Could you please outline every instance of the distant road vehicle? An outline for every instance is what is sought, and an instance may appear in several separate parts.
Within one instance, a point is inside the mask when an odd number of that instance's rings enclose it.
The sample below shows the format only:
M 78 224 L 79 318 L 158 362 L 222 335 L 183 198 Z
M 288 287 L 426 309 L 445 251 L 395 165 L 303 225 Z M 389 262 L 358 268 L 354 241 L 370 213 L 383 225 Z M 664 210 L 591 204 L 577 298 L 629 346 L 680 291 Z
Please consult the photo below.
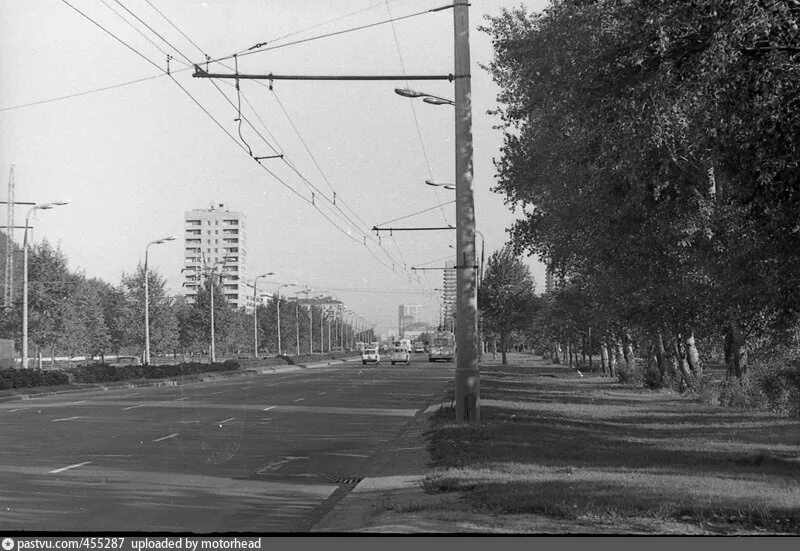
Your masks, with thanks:
M 377 348 L 365 348 L 361 355 L 362 360 L 362 364 L 366 365 L 367 363 L 371 363 L 380 364 L 380 354 Z
M 429 344 L 428 356 L 429 362 L 432 362 L 440 360 L 452 362 L 455 356 L 455 340 L 453 332 L 440 331 L 432 334 Z
M 391 364 L 394 365 L 397 363 L 405 363 L 406 365 L 410 365 L 410 352 L 408 348 L 402 347 L 396 347 L 391 350 L 390 358 Z
M 366 343 L 360 341 L 355 343 L 355 348 L 360 354 L 366 347 Z
M 142 365 L 139 358 L 135 356 L 119 356 L 114 360 L 107 364 L 113 367 L 136 366 Z
M 415 341 L 413 344 L 413 352 L 418 353 L 424 353 L 425 351 L 425 347 L 423 342 L 421 341 Z

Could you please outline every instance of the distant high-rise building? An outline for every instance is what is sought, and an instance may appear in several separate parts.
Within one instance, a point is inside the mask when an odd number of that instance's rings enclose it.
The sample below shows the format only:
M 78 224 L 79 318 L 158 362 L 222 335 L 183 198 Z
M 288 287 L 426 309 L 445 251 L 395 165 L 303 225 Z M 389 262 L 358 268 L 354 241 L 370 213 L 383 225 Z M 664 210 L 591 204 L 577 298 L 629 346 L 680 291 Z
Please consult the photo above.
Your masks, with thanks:
M 442 312 L 442 323 L 443 329 L 452 331 L 454 328 L 456 308 L 456 270 L 454 262 L 448 261 L 445 265 L 443 276 L 443 289 Z
M 196 299 L 198 289 L 204 278 L 213 270 L 225 294 L 227 301 L 236 308 L 247 306 L 252 297 L 246 290 L 245 274 L 246 260 L 246 226 L 244 213 L 231 211 L 222 204 L 205 209 L 197 209 L 185 212 L 185 260 L 183 284 L 184 294 L 190 303 Z
M 422 305 L 409 305 L 401 304 L 398 308 L 398 333 L 401 337 L 405 336 L 405 329 L 415 325 L 420 322 Z

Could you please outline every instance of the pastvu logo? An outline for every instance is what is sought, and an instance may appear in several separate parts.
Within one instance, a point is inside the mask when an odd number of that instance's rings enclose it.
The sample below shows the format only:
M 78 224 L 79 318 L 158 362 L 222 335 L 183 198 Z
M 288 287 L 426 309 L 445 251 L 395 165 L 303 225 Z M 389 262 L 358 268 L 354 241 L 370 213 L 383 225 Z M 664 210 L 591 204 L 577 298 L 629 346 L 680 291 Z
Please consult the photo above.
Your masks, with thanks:
M 4 538 L 2 541 L 2 546 L 3 550 L 7 551 L 11 551 L 14 547 L 14 540 L 10 538 Z

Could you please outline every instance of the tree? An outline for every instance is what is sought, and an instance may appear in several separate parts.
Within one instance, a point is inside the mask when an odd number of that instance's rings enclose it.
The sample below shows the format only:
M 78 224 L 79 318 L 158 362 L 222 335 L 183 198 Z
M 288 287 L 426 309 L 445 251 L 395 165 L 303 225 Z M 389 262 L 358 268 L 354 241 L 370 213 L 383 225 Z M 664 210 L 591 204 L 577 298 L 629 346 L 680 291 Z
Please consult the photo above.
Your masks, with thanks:
M 539 254 L 567 280 L 581 278 L 607 316 L 610 339 L 619 341 L 638 328 L 660 343 L 668 335 L 674 355 L 686 361 L 688 380 L 700 369 L 694 333 L 710 338 L 726 331 L 733 373 L 741 374 L 747 337 L 792 326 L 800 310 L 798 256 L 800 234 L 795 230 L 800 186 L 800 118 L 796 109 L 800 82 L 796 69 L 798 52 L 798 10 L 794 0 L 777 2 L 702 0 L 688 4 L 657 0 L 564 1 L 554 2 L 543 14 L 530 15 L 523 9 L 502 12 L 485 28 L 493 37 L 495 58 L 489 69 L 501 89 L 499 114 L 505 135 L 496 189 L 525 214 L 511 230 L 514 246 Z
M 527 266 L 515 255 L 509 246 L 491 255 L 478 293 L 478 304 L 485 331 L 496 334 L 500 340 L 503 365 L 507 364 L 506 352 L 512 335 L 515 331 L 524 331 L 532 323 L 536 305 L 533 278 Z
M 178 344 L 178 323 L 172 300 L 166 293 L 166 279 L 153 269 L 148 269 L 148 293 L 150 332 L 150 348 L 152 354 L 162 354 L 174 351 Z M 124 344 L 139 352 L 143 351 L 145 344 L 145 332 L 144 323 L 145 317 L 144 266 L 140 263 L 133 274 L 123 274 L 121 286 L 124 295 L 126 306 L 124 310 L 125 328 Z

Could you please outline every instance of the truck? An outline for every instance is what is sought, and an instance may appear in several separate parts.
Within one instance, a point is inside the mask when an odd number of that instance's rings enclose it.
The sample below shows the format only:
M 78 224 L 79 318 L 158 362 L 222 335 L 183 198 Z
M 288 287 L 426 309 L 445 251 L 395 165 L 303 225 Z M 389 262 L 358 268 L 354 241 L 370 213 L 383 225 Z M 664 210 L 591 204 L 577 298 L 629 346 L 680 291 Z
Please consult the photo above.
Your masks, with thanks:
M 455 338 L 453 333 L 448 331 L 438 331 L 431 334 L 428 346 L 428 360 L 431 362 L 442 360 L 450 362 L 454 361 L 455 353 Z

